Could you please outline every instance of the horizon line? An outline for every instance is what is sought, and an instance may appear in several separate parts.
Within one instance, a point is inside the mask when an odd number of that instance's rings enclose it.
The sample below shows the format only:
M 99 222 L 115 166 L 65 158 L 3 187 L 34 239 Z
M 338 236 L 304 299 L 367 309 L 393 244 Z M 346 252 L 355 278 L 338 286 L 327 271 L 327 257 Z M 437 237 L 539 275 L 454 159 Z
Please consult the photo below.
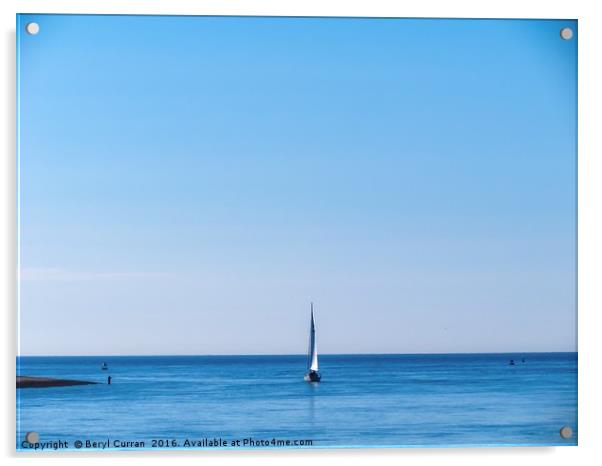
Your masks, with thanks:
M 287 353 L 275 354 L 271 353 L 223 354 L 214 353 L 210 354 L 197 354 L 187 353 L 185 354 L 52 354 L 48 355 L 44 354 L 26 354 L 16 355 L 17 358 L 22 357 L 238 357 L 242 356 L 246 357 L 263 356 L 300 356 L 307 357 L 306 353 Z M 540 354 L 563 353 L 574 353 L 578 354 L 578 350 L 555 350 L 553 351 L 498 351 L 448 352 L 444 353 L 440 352 L 419 352 L 397 353 L 386 352 L 384 353 L 321 353 L 320 356 L 364 356 L 387 355 L 413 355 L 417 356 L 424 355 L 470 355 L 489 354 L 493 355 L 498 354 Z

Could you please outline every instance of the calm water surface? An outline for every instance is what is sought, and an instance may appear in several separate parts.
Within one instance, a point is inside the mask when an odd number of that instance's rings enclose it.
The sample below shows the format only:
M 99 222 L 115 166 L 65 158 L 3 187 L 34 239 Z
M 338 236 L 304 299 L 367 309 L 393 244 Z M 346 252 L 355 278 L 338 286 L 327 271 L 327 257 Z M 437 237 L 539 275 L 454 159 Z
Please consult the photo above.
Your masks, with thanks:
M 18 374 L 98 381 L 99 385 L 17 390 L 17 448 L 22 449 L 22 441 L 27 431 L 39 432 L 41 441 L 67 440 L 71 449 L 75 440 L 109 441 L 109 448 L 116 448 L 114 441 L 143 441 L 148 449 L 154 440 L 163 440 L 182 448 L 184 440 L 222 439 L 229 441 L 249 439 L 269 442 L 273 440 L 312 441 L 311 447 L 358 446 L 577 445 L 577 353 L 525 353 L 520 354 L 380 355 L 324 355 L 320 357 L 322 384 L 310 384 L 303 381 L 306 357 L 299 356 L 21 357 L 17 359 Z M 569 425 L 575 433 L 571 439 L 561 439 L 558 429 Z M 109 364 L 109 371 L 99 369 L 104 360 Z M 114 379 L 111 385 L 105 384 L 108 374 Z M 517 362 L 514 366 L 507 364 L 511 358 Z

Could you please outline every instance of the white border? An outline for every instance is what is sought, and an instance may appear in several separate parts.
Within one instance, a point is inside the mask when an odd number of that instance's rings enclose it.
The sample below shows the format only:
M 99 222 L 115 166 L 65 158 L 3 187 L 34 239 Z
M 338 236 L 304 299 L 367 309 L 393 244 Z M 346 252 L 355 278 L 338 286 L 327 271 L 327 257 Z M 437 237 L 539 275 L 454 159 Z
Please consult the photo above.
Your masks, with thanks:
M 594 1 L 516 0 L 424 0 L 420 1 L 358 0 L 220 0 L 205 1 L 183 0 L 130 0 L 30 1 L 3 0 L 0 4 L 2 11 L 2 110 L 0 114 L 3 150 L 0 162 L 0 300 L 4 322 L 2 326 L 3 371 L 0 449 L 10 464 L 19 460 L 19 465 L 41 460 L 41 455 L 15 454 L 14 449 L 15 415 L 15 395 L 14 384 L 16 340 L 16 266 L 15 113 L 15 13 L 191 14 L 321 16 L 477 17 L 486 18 L 577 18 L 579 22 L 579 440 L 580 447 L 467 449 L 419 449 L 291 451 L 151 452 L 43 455 L 56 463 L 75 461 L 79 464 L 89 464 L 108 460 L 114 463 L 136 460 L 151 464 L 167 461 L 171 462 L 269 465 L 274 464 L 338 463 L 351 465 L 367 463 L 388 464 L 436 462 L 450 464 L 505 465 L 509 462 L 552 465 L 589 464 L 602 455 L 600 398 L 602 394 L 601 340 L 602 284 L 601 262 L 602 256 L 602 150 L 600 121 L 602 70 L 601 64 L 602 22 Z

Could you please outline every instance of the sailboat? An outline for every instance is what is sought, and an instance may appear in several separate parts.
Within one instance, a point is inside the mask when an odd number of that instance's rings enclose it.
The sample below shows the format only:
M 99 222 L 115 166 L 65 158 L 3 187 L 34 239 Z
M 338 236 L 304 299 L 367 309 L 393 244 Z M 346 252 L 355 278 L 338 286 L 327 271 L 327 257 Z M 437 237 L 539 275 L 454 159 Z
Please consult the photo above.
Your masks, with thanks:
M 313 303 L 311 303 L 310 339 L 309 343 L 307 365 L 307 372 L 304 377 L 304 380 L 310 382 L 320 382 L 321 376 L 318 370 L 318 359 L 317 346 L 315 332 L 315 322 L 313 308 Z

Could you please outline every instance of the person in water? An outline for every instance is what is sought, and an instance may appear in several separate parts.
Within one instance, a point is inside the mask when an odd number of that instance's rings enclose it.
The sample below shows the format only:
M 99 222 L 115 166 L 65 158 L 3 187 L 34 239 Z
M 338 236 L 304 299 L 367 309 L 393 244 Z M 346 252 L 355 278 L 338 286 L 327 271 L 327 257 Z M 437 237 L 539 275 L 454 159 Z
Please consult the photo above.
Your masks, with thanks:
M 112 378 L 111 376 L 108 376 L 107 382 L 110 386 Z

